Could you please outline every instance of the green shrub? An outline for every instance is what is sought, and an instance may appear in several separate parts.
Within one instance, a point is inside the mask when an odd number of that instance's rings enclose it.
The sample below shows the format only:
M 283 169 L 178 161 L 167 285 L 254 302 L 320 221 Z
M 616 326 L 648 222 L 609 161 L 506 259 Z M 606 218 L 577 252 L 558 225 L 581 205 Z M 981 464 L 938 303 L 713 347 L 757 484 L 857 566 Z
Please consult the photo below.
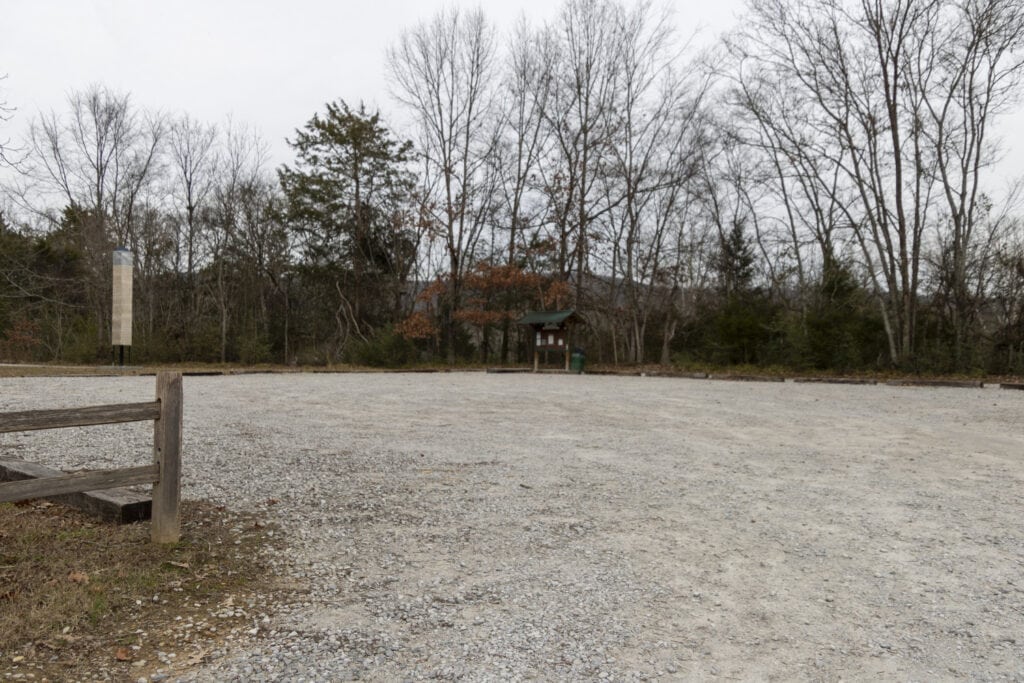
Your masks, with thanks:
M 419 356 L 419 352 L 413 343 L 395 332 L 391 327 L 381 328 L 372 338 L 365 342 L 361 341 L 351 344 L 346 354 L 347 361 L 353 364 L 374 367 L 391 368 L 405 366 L 416 362 Z
M 253 335 L 251 336 L 245 336 L 239 339 L 237 349 L 239 361 L 243 364 L 250 365 L 270 362 L 272 356 L 270 343 L 265 335 Z

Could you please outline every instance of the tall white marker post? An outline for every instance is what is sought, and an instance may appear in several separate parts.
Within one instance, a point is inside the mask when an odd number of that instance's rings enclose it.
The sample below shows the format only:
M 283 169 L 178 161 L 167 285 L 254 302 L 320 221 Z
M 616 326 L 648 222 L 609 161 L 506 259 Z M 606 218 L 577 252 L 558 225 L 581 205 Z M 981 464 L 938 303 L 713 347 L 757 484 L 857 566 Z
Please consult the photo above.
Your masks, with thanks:
M 119 350 L 120 365 L 124 365 L 125 348 L 129 347 L 129 362 L 132 342 L 132 308 L 133 286 L 133 254 L 125 248 L 119 248 L 113 252 L 112 322 L 111 339 L 112 347 Z

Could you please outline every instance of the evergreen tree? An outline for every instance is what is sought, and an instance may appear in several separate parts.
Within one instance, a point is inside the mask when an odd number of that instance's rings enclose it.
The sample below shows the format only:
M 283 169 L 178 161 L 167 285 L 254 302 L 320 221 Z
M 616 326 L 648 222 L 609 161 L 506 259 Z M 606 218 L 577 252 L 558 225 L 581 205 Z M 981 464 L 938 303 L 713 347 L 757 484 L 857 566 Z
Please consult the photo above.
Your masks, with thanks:
M 755 257 L 752 245 L 745 234 L 742 221 L 734 221 L 730 232 L 719 235 L 718 248 L 713 256 L 712 267 L 716 273 L 721 294 L 730 300 L 753 290 L 753 284 Z
M 717 249 L 713 254 L 711 264 L 718 282 L 719 298 L 705 330 L 705 343 L 709 359 L 716 363 L 735 364 L 765 362 L 774 322 L 775 309 L 770 300 L 754 286 L 755 258 L 753 247 L 744 231 L 743 221 L 735 220 L 729 232 L 720 234 Z
M 283 165 L 278 174 L 286 199 L 290 226 L 305 250 L 306 273 L 335 296 L 341 335 L 365 336 L 366 328 L 394 321 L 398 313 L 400 292 L 415 255 L 416 244 L 404 217 L 414 182 L 407 166 L 412 143 L 398 141 L 382 121 L 379 112 L 368 112 L 362 103 L 356 111 L 341 101 L 327 104 L 325 114 L 315 114 L 289 143 L 298 156 L 294 166 Z

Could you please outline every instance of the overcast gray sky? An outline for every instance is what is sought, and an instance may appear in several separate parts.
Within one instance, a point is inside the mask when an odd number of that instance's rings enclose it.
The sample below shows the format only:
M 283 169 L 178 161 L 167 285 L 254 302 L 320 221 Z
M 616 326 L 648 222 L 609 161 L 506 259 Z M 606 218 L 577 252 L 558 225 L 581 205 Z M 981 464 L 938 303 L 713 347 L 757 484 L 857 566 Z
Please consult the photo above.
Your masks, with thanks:
M 398 110 L 387 94 L 383 53 L 405 28 L 431 16 L 448 3 L 463 7 L 481 6 L 502 31 L 512 25 L 521 13 L 536 22 L 552 18 L 561 0 L 507 0 L 483 2 L 428 0 L 249 0 L 176 0 L 169 2 L 114 0 L 0 0 L 0 75 L 7 74 L 0 96 L 17 109 L 14 119 L 5 126 L 4 137 L 17 137 L 37 111 L 64 110 L 68 92 L 98 83 L 132 94 L 135 105 L 172 112 L 186 112 L 207 122 L 222 122 L 229 115 L 259 130 L 271 145 L 275 164 L 287 160 L 288 150 L 282 141 L 330 100 L 341 98 L 353 104 L 361 100 L 392 115 Z M 671 2 L 680 34 L 685 37 L 702 28 L 701 41 L 711 42 L 715 36 L 731 27 L 743 4 L 742 0 L 678 0 Z
M 562 0 L 448 0 L 171 0 L 0 0 L 0 73 L 9 75 L 0 85 L 0 98 L 18 110 L 0 133 L 0 138 L 17 138 L 37 111 L 64 110 L 68 92 L 98 83 L 132 94 L 135 105 L 175 113 L 186 112 L 206 122 L 221 123 L 229 116 L 258 130 L 270 144 L 275 166 L 291 157 L 284 140 L 329 101 L 339 98 L 381 108 L 390 122 L 398 123 L 398 107 L 387 94 L 383 51 L 408 27 L 431 16 L 444 6 L 481 7 L 502 31 L 510 27 L 522 13 L 535 23 L 553 18 Z M 744 0 L 667 0 L 682 38 L 699 31 L 698 43 L 709 44 L 733 26 L 743 11 Z M 995 173 L 999 186 L 1003 177 L 1024 175 L 1024 107 L 1002 120 L 995 131 L 1005 140 L 1005 157 Z

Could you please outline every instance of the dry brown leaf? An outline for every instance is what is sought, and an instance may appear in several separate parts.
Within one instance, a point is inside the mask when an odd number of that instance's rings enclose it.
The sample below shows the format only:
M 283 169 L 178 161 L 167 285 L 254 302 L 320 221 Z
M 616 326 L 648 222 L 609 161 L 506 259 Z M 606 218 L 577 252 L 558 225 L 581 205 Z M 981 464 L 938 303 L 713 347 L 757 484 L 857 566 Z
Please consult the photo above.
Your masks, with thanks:
M 73 571 L 69 573 L 68 578 L 71 581 L 78 584 L 89 584 L 89 577 L 86 573 L 78 571 Z

